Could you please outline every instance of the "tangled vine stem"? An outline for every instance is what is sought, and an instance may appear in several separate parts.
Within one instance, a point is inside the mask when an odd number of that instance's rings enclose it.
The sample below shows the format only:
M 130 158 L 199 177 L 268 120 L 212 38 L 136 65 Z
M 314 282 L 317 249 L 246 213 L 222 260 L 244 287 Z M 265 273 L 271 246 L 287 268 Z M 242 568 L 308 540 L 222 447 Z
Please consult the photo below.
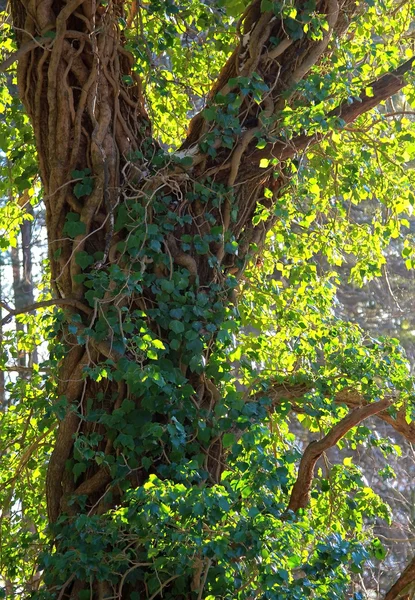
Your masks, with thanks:
M 210 137 L 215 127 L 201 113 L 194 118 L 181 150 L 173 157 L 164 155 L 151 135 L 151 127 L 145 109 L 142 85 L 133 68 L 133 59 L 126 50 L 119 20 L 131 21 L 121 0 L 112 0 L 101 6 L 93 0 L 10 0 L 20 49 L 7 63 L 18 58 L 18 90 L 34 127 L 45 198 L 52 279 L 57 303 L 66 306 L 65 324 L 60 332 L 58 395 L 66 400 L 66 411 L 59 423 L 55 447 L 48 466 L 47 493 L 49 520 L 56 523 L 61 513 L 101 515 L 123 501 L 125 485 L 140 487 L 154 469 L 171 470 L 173 448 L 161 442 L 146 446 L 131 467 L 119 443 L 106 433 L 125 403 L 137 411 L 146 406 L 145 369 L 154 369 L 154 340 L 166 350 L 165 359 L 175 377 L 153 391 L 151 421 L 156 431 L 167 431 L 179 423 L 173 411 L 185 405 L 183 420 L 188 427 L 185 458 L 198 457 L 207 485 L 218 483 L 226 462 L 221 433 L 214 430 L 215 410 L 223 399 L 217 374 L 207 374 L 219 329 L 229 316 L 237 277 L 241 277 L 253 246 L 260 246 L 276 219 L 271 209 L 268 218 L 255 226 L 251 220 L 259 204 L 270 209 L 284 190 L 284 162 L 320 140 L 321 136 L 302 136 L 286 142 L 278 138 L 280 111 L 296 97 L 296 85 L 318 61 L 329 55 L 332 35 L 343 36 L 358 9 L 355 0 L 317 0 L 316 12 L 325 16 L 327 26 L 320 39 L 287 39 L 282 19 L 270 12 L 261 13 L 261 0 L 253 0 L 240 22 L 240 41 L 211 91 L 207 107 L 215 111 L 215 96 L 237 90 L 239 76 L 265 83 L 260 103 L 246 93 L 239 108 L 240 134 L 236 135 L 231 148 Z M 341 117 L 347 124 L 404 86 L 404 74 L 413 66 L 411 61 L 372 84 L 373 96 L 362 95 L 362 102 L 337 107 L 329 116 Z M 360 420 L 376 412 L 386 420 L 386 402 L 355 408 L 350 417 L 314 446 L 320 453 Z M 100 461 L 84 463 L 76 474 L 66 468 L 75 462 L 75 441 L 80 443 L 95 434 Z M 122 577 L 109 592 L 96 584 L 93 597 L 129 597 L 130 589 Z M 60 587 L 59 598 L 75 598 L 86 583 L 71 575 Z M 317 453 L 305 452 L 302 469 L 309 489 Z M 260 159 L 277 157 L 277 167 L 258 169 Z M 212 427 L 211 437 L 198 439 L 200 421 Z M 187 338 L 181 336 L 183 307 L 188 308 Z M 156 598 L 176 577 L 160 582 L 160 590 L 145 597 Z M 267 141 L 263 149 L 256 148 L 260 132 Z M 201 323 L 200 314 L 208 315 L 210 330 Z M 304 505 L 305 498 L 291 502 L 291 509 Z M 191 167 L 179 160 L 191 156 Z M 156 168 L 153 157 L 161 158 Z M 205 578 L 211 565 L 205 564 Z M 275 48 L 274 39 L 283 40 Z

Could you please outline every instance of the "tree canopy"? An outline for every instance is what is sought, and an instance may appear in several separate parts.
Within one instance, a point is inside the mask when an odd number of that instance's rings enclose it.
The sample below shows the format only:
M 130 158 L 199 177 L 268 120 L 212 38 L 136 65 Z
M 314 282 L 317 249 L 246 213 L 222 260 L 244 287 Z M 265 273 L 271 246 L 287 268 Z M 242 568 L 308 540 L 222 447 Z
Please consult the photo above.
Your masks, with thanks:
M 198 600 L 409 599 L 415 597 L 415 556 L 376 594 L 364 584 L 368 567 L 389 568 L 387 552 L 373 527 L 393 522 L 395 508 L 372 482 L 378 478 L 399 489 L 389 457 L 415 441 L 414 384 L 409 361 L 396 337 L 374 336 L 363 319 L 349 319 L 341 298 L 347 281 L 357 287 L 387 275 L 388 256 L 409 273 L 415 266 L 413 215 L 415 174 L 414 4 L 413 0 L 180 0 L 11 0 L 1 13 L 0 228 L 1 371 L 0 480 L 1 532 L 0 584 L 4 598 L 119 600 Z M 381 465 L 375 478 L 362 458 L 373 449 Z

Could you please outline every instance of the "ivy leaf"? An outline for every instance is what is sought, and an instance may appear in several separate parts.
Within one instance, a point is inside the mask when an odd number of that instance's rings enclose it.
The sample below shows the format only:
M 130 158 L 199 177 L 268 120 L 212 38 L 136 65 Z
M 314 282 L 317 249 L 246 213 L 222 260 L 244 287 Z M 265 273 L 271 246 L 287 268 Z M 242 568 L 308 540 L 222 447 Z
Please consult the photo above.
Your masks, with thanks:
M 72 471 L 74 475 L 75 481 L 78 479 L 81 474 L 85 472 L 87 468 L 87 464 L 84 462 L 78 462 L 77 464 L 76 462 L 72 468 Z
M 84 196 L 87 196 L 91 194 L 93 190 L 93 180 L 90 178 L 85 178 L 80 182 L 76 183 L 73 190 L 75 195 L 78 199 Z
M 76 253 L 76 262 L 82 269 L 86 269 L 89 266 L 93 264 L 94 260 L 94 258 L 90 255 L 84 251 L 82 251 Z
M 134 439 L 131 435 L 123 434 L 125 433 L 120 433 L 117 437 L 114 442 L 114 446 L 117 447 L 121 446 L 127 449 L 132 450 L 133 450 L 135 445 L 134 440 Z
M 185 330 L 184 324 L 180 321 L 176 320 L 172 320 L 169 324 L 169 329 L 173 331 L 174 333 L 179 334 L 184 332 Z
M 86 225 L 80 221 L 80 217 L 79 214 L 69 212 L 66 217 L 66 221 L 63 229 L 63 233 L 68 235 L 69 237 L 74 238 L 85 233 L 86 233 Z
M 226 433 L 223 435 L 222 442 L 224 447 L 226 448 L 231 446 L 235 443 L 236 439 L 235 435 L 232 433 Z
M 261 12 L 268 12 L 273 11 L 274 3 L 272 0 L 261 0 Z

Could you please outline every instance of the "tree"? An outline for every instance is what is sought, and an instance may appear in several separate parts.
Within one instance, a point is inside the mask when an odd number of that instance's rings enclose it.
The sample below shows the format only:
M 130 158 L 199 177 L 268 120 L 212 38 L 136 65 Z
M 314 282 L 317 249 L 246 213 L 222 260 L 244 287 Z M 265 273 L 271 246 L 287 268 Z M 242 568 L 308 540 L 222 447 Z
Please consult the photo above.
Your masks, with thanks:
M 356 468 L 346 462 L 314 480 L 316 464 L 329 448 L 353 435 L 352 443 L 367 443 L 369 433 L 360 423 L 376 414 L 412 442 L 415 438 L 411 417 L 412 383 L 396 341 L 371 340 L 356 326 L 336 319 L 332 313 L 337 281 L 336 268 L 346 253 L 356 254 L 355 280 L 378 276 L 389 239 L 399 236 L 414 201 L 412 172 L 402 168 L 415 152 L 412 121 L 396 121 L 379 106 L 409 84 L 412 65 L 411 3 L 318 0 L 304 3 L 256 0 L 245 6 L 243 2 L 123 2 L 11 0 L 11 20 L 6 23 L 18 47 L 2 64 L 5 72 L 17 62 L 17 90 L 33 128 L 44 200 L 53 298 L 38 302 L 38 308 L 60 307 L 44 325 L 49 339 L 52 405 L 37 403 L 39 433 L 29 448 L 47 468 L 46 491 L 51 548 L 42 551 L 37 566 L 43 574 L 38 590 L 16 587 L 16 597 L 31 593 L 38 598 L 342 598 L 370 555 L 383 556 L 379 540 L 366 540 L 363 518 L 388 515 L 384 505 L 363 483 Z M 30 131 L 13 98 L 5 96 L 14 133 L 2 147 L 12 159 L 19 144 L 31 145 Z M 300 414 L 305 426 L 321 434 L 299 454 L 287 426 L 290 410 Z M 378 199 L 369 224 L 349 220 L 349 204 Z M 26 154 L 13 160 L 20 174 L 13 184 L 23 189 L 34 174 Z M 187 112 L 211 85 L 202 110 L 193 116 L 186 137 L 177 141 Z M 391 600 L 413 581 L 410 565 L 386 597 Z M 51 456 L 38 457 L 39 444 L 50 438 L 56 418 L 59 422 Z M 251 323 L 261 335 L 242 334 L 234 344 L 239 327 Z M 323 253 L 330 270 L 318 270 L 312 260 Z M 403 255 L 412 268 L 413 245 L 408 241 Z M 27 314 L 31 307 L 6 308 L 9 315 Z M 16 477 L 6 483 L 11 502 Z M 409 105 L 414 92 L 405 89 Z

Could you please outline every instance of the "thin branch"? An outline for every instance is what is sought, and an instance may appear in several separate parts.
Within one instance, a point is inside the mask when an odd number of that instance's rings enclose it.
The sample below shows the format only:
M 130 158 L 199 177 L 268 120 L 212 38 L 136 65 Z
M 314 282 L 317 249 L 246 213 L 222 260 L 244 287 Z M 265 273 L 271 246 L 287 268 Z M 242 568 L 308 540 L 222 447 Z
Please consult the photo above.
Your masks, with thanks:
M 1 366 L 0 369 L 2 371 L 8 372 L 27 373 L 34 373 L 34 367 L 32 366 L 9 365 L 8 365 L 6 366 Z M 43 372 L 50 373 L 52 369 L 48 368 L 38 368 L 36 372 Z
M 212 563 L 212 559 L 208 557 L 203 577 L 199 591 L 197 600 L 202 600 L 203 593 L 207 578 L 210 567 Z
M 149 600 L 153 600 L 160 594 L 162 594 L 163 589 L 169 584 L 173 581 L 179 577 L 179 575 L 173 575 L 164 582 L 162 583 L 160 587 L 149 599 Z
M 297 479 L 293 487 L 287 509 L 295 512 L 302 508 L 306 507 L 309 501 L 309 496 L 314 475 L 314 470 L 316 463 L 323 453 L 338 443 L 351 429 L 359 424 L 367 418 L 387 409 L 391 404 L 390 399 L 385 399 L 353 410 L 340 421 L 319 441 L 312 441 L 307 447 L 300 462 Z
M 0 62 L 0 73 L 4 73 L 13 63 L 20 59 L 24 55 L 38 47 L 45 49 L 45 47 L 43 44 L 49 43 L 54 40 L 50 37 L 42 37 L 37 39 L 33 39 L 13 53 L 7 58 L 4 61 Z
M 26 467 L 33 454 L 40 446 L 41 442 L 46 439 L 49 434 L 57 427 L 55 422 L 50 428 L 43 433 L 28 446 L 20 458 L 18 464 L 12 477 L 6 482 L 8 490 L 6 498 L 3 501 L 2 509 L 4 514 L 8 511 L 13 495 L 15 483 L 18 481 L 23 471 Z M 5 489 L 6 484 L 2 483 L 1 489 Z
M 75 573 L 73 573 L 67 580 L 64 584 L 60 591 L 59 595 L 57 599 L 58 600 L 62 600 L 63 597 L 66 589 L 69 585 L 74 579 L 75 577 Z
M 4 325 L 10 322 L 13 316 L 33 312 L 41 308 L 57 305 L 64 306 L 71 306 L 88 315 L 92 314 L 92 309 L 87 306 L 78 300 L 73 298 L 58 298 L 38 302 L 18 309 L 11 307 L 4 302 L 0 302 L 0 306 L 8 312 L 9 314 L 1 320 L 1 325 Z

